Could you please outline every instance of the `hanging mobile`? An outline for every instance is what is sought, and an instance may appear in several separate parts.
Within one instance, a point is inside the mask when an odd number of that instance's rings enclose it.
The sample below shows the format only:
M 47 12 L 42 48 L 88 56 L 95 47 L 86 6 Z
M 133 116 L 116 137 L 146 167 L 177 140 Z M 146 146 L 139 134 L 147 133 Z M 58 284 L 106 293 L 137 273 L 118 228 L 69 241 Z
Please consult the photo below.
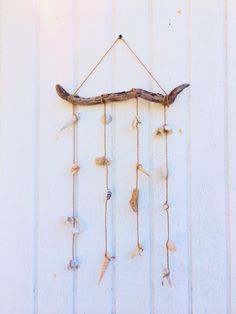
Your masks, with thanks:
M 103 115 L 102 119 L 103 127 L 103 156 L 95 159 L 95 161 L 96 165 L 105 167 L 105 192 L 104 213 L 104 255 L 100 273 L 99 278 L 99 285 L 102 280 L 108 267 L 111 260 L 115 258 L 114 256 L 110 256 L 108 252 L 108 232 L 107 225 L 108 203 L 111 198 L 112 194 L 112 193 L 109 187 L 109 169 L 110 161 L 107 157 L 107 125 L 112 121 L 112 117 L 106 113 L 106 103 L 102 98 L 103 108 Z
M 170 106 L 175 100 L 179 93 L 189 86 L 189 84 L 182 84 L 175 88 L 168 94 L 162 87 L 157 80 L 141 60 L 135 53 L 123 37 L 124 36 L 120 35 L 92 69 L 73 94 L 69 94 L 62 86 L 56 85 L 57 95 L 68 102 L 73 104 L 73 109 L 76 105 L 87 106 L 91 106 L 99 104 L 103 104 L 104 112 L 103 118 L 104 126 L 104 156 L 95 159 L 95 163 L 100 166 L 104 166 L 106 170 L 105 182 L 106 196 L 104 206 L 104 222 L 105 244 L 104 257 L 99 280 L 100 283 L 112 258 L 108 253 L 107 242 L 107 214 L 108 202 L 112 195 L 108 184 L 109 174 L 108 167 L 111 161 L 107 159 L 106 150 L 106 127 L 111 121 L 113 117 L 106 115 L 106 102 L 118 102 L 136 98 L 136 116 L 134 122 L 134 126 L 136 129 L 136 150 L 137 154 L 136 167 L 136 183 L 130 201 L 130 206 L 137 215 L 137 240 L 136 247 L 131 257 L 139 256 L 143 249 L 139 237 L 139 172 L 149 175 L 139 160 L 139 131 L 140 123 L 138 98 L 163 105 L 164 111 L 164 125 L 156 130 L 156 136 L 162 135 L 165 136 L 165 154 L 166 158 L 165 165 L 166 180 L 165 189 L 165 201 L 163 207 L 166 213 L 167 219 L 166 263 L 166 267 L 164 270 L 162 284 L 166 278 L 171 286 L 170 277 L 169 251 L 175 251 L 176 247 L 170 240 L 170 227 L 168 189 L 168 142 L 167 137 L 172 131 L 166 120 L 166 108 Z M 162 90 L 163 94 L 150 92 L 142 89 L 137 88 L 122 92 L 106 94 L 99 96 L 84 98 L 77 95 L 77 93 L 116 44 L 118 41 L 122 41 L 123 43 L 134 56 L 156 84 Z M 77 230 L 77 223 L 76 213 L 77 213 L 75 192 L 76 180 L 76 176 L 80 168 L 77 164 L 75 156 L 75 124 L 78 120 L 78 116 L 74 108 L 73 110 L 73 119 L 62 128 L 64 129 L 73 123 L 74 153 L 73 164 L 71 170 L 73 177 L 73 216 L 68 218 L 71 222 L 73 227 L 72 230 Z M 79 263 L 75 255 L 75 243 L 77 232 L 73 233 L 72 258 L 68 267 L 72 269 L 78 268 Z

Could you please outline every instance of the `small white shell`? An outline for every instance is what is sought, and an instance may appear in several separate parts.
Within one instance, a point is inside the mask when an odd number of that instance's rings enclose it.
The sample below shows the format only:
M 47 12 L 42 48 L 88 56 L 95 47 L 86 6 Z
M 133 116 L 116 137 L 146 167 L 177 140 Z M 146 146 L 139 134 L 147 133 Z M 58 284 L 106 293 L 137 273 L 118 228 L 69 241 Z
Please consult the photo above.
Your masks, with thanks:
M 169 208 L 170 207 L 168 203 L 166 202 L 164 203 L 162 208 L 164 208 L 162 209 L 167 211 Z
M 66 123 L 65 124 L 60 130 L 61 131 L 62 131 L 67 128 L 69 127 L 78 121 L 80 117 L 80 114 L 76 113 L 78 114 L 73 114 L 72 118 Z
M 141 124 L 141 118 L 140 117 L 136 115 L 132 122 L 132 128 L 135 129 L 140 126 L 138 125 Z
M 103 115 L 101 119 L 102 124 L 106 124 L 107 125 L 111 123 L 112 121 L 112 116 L 108 114 L 104 115 Z
M 71 259 L 69 262 L 68 266 L 68 270 L 71 270 L 78 269 L 81 263 L 80 262 L 78 259 L 79 258 L 73 258 L 75 259 Z
M 77 228 L 72 228 L 71 231 L 72 229 L 72 234 L 74 235 L 78 235 L 83 232 L 81 231 L 83 230 L 81 230 Z
M 176 250 L 176 245 L 171 241 L 167 241 L 166 245 L 168 250 L 171 252 L 175 252 Z
M 131 254 L 130 258 L 131 257 L 132 258 L 136 258 L 134 257 L 140 256 L 143 251 L 143 245 L 142 247 L 139 243 Z
M 79 165 L 76 164 L 72 164 L 72 165 L 70 170 L 71 174 L 75 175 L 74 174 L 78 173 L 78 172 L 80 169 Z
M 63 218 L 62 216 L 63 222 L 65 225 L 72 225 L 74 223 L 78 223 L 78 218 L 70 216 L 64 216 Z

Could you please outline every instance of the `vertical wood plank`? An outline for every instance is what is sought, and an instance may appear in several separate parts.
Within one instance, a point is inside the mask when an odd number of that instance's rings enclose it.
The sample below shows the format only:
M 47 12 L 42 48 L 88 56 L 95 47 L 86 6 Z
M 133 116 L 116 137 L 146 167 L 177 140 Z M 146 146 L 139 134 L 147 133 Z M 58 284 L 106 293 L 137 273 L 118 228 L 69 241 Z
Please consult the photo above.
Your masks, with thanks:
M 37 119 L 35 115 L 36 109 L 36 44 L 35 1 L 24 0 L 18 3 L 5 1 L 1 1 L 0 6 L 1 15 L 0 56 L 0 147 L 1 154 L 0 167 L 0 204 L 2 219 L 0 231 L 0 243 L 2 255 L 0 262 L 1 281 L 0 286 L 1 293 L 0 306 L 2 313 L 32 313 L 34 306 L 34 294 L 33 290 L 34 282 L 34 220 L 35 198 L 35 149 L 36 145 L 35 138 Z M 27 11 L 27 19 L 24 18 Z
M 192 285 L 193 313 L 227 313 L 227 277 L 226 268 L 227 262 L 226 255 L 226 225 L 225 216 L 226 212 L 225 203 L 225 143 L 224 133 L 225 125 L 225 73 L 224 62 L 225 58 L 224 51 L 224 1 L 220 0 L 214 2 L 214 6 L 204 1 L 192 1 L 191 6 L 191 104 L 191 183 L 191 204 L 192 252 Z
M 236 5 L 235 1 L 229 0 L 225 2 L 228 4 L 226 13 L 227 15 L 226 23 L 227 37 L 226 46 L 227 52 L 226 58 L 227 64 L 227 69 L 226 73 L 228 86 L 227 85 L 228 113 L 227 119 L 228 125 L 226 136 L 228 136 L 228 142 L 226 138 L 228 146 L 228 151 L 227 149 L 228 157 L 227 163 L 228 171 L 229 188 L 228 201 L 229 211 L 227 216 L 229 241 L 228 248 L 228 255 L 229 259 L 228 264 L 229 281 L 228 290 L 228 299 L 229 303 L 227 312 L 232 313 L 236 312 L 236 301 L 234 296 L 234 292 L 236 288 L 236 252 L 235 248 L 236 238 L 236 171 L 235 161 L 236 157 L 235 147 L 236 139 L 236 111 L 235 107 L 236 99 L 235 87 L 236 77 L 236 47 L 234 37 L 236 22 L 235 16 L 236 12 Z
M 70 216 L 72 211 L 72 180 L 70 172 L 72 157 L 72 127 L 60 133 L 59 129 L 72 117 L 72 107 L 57 97 L 55 90 L 55 83 L 62 83 L 68 90 L 73 82 L 73 74 L 75 39 L 73 32 L 75 27 L 74 10 L 74 1 L 50 1 L 40 0 L 39 4 L 40 22 L 40 53 L 39 78 L 40 82 L 39 123 L 40 128 L 39 143 L 39 202 L 38 227 L 38 313 L 73 313 L 73 294 L 72 279 L 73 273 L 66 269 L 71 256 L 71 231 L 69 227 L 64 225 L 62 221 L 62 216 Z
M 165 166 L 165 147 L 164 138 L 156 138 L 155 142 L 153 158 L 154 167 L 156 175 L 154 182 L 154 202 L 155 208 L 154 219 L 154 246 L 155 248 L 153 260 L 154 292 L 155 290 L 153 310 L 154 313 L 188 313 L 189 308 L 188 273 L 188 242 L 187 231 L 188 227 L 187 188 L 187 142 L 188 138 L 187 121 L 187 114 L 188 106 L 186 94 L 189 92 L 185 91 L 177 98 L 175 102 L 167 111 L 167 120 L 174 132 L 168 138 L 169 189 L 170 219 L 170 240 L 174 242 L 177 248 L 175 253 L 169 252 L 170 264 L 170 277 L 172 284 L 170 288 L 166 280 L 162 286 L 162 280 L 163 270 L 166 266 L 166 251 L 165 246 L 167 238 L 167 220 L 166 215 L 162 208 L 165 198 L 165 179 L 163 176 L 163 169 Z M 153 8 L 153 37 L 154 47 L 153 51 L 154 67 L 156 75 L 164 88 L 168 92 L 178 85 L 184 83 L 188 83 L 187 72 L 188 71 L 186 62 L 187 58 L 187 25 L 188 15 L 186 1 L 177 0 L 175 1 L 154 1 Z M 163 107 L 159 106 L 153 112 L 153 125 L 155 129 L 163 124 Z
M 87 107 L 79 107 L 78 110 L 81 114 L 81 118 L 78 125 L 78 158 L 81 168 L 78 180 L 78 214 L 85 223 L 85 228 L 84 232 L 78 239 L 77 245 L 78 251 L 82 264 L 78 274 L 77 285 L 76 310 L 80 313 L 111 313 L 113 304 L 112 295 L 113 283 L 112 279 L 113 261 L 110 264 L 100 285 L 98 284 L 100 271 L 104 255 L 104 211 L 105 189 L 105 167 L 100 167 L 95 165 L 94 159 L 103 156 L 103 125 L 100 118 L 103 114 L 103 106 L 99 105 L 91 108 Z M 109 0 L 95 1 L 80 1 L 78 5 L 77 18 L 77 52 L 76 71 L 75 75 L 76 81 L 74 89 L 82 82 L 89 72 L 109 47 L 114 39 L 111 35 L 111 4 Z M 111 90 L 111 57 L 114 51 L 110 53 L 77 94 L 84 96 L 100 95 Z M 114 255 L 112 240 L 112 227 L 110 221 L 112 210 L 111 201 L 108 204 L 108 250 L 110 255 Z M 110 141 L 112 134 L 113 122 L 107 128 L 107 155 L 110 160 L 112 156 Z M 110 187 L 112 190 L 112 170 L 114 166 L 114 160 L 109 167 L 109 175 Z M 110 105 L 108 104 L 107 112 L 110 113 Z
M 142 255 L 132 259 L 130 257 L 132 252 L 136 246 L 136 215 L 130 207 L 129 202 L 131 196 L 132 190 L 135 186 L 136 142 L 136 132 L 132 127 L 132 122 L 135 116 L 135 111 L 136 101 L 132 100 L 121 104 L 117 104 L 116 109 L 116 135 L 115 139 L 116 157 L 116 199 L 115 204 L 116 220 L 116 278 L 115 282 L 116 308 L 116 313 L 125 313 L 128 311 L 132 313 L 150 313 L 150 259 L 149 212 L 152 210 L 149 206 L 149 179 L 140 173 L 140 200 L 139 205 L 140 237 L 140 241 L 144 248 Z M 122 34 L 124 38 L 141 59 L 147 64 L 148 60 L 148 1 L 121 1 L 116 1 L 115 8 L 115 28 L 117 35 Z M 115 84 L 116 90 L 127 90 L 134 87 L 148 88 L 149 82 L 148 76 L 134 57 L 121 41 L 116 51 L 115 76 Z M 149 171 L 148 145 L 149 133 L 148 106 L 147 102 L 139 101 L 139 110 L 142 123 L 140 129 L 140 160 L 144 167 Z

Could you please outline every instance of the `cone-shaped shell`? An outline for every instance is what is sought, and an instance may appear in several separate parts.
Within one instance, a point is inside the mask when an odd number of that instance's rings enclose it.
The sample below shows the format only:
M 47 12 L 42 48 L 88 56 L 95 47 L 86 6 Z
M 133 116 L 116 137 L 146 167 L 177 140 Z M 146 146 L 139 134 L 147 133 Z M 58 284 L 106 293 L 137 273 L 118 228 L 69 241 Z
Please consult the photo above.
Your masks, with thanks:
M 112 259 L 116 258 L 114 257 L 109 257 L 106 253 L 106 256 L 105 254 L 103 260 L 100 273 L 99 280 L 98 284 L 100 284 L 103 278 L 108 267 L 111 260 Z

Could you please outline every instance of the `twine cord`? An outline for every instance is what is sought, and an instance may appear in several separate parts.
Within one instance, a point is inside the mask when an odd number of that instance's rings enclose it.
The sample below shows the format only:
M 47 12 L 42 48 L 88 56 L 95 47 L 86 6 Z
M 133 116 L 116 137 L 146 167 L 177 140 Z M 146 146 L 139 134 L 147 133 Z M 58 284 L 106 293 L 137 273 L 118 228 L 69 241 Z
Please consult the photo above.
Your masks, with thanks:
M 140 136 L 139 127 L 140 123 L 139 118 L 139 102 L 137 96 L 136 98 L 136 176 L 135 180 L 136 182 L 135 187 L 138 191 L 139 187 L 139 171 L 138 166 L 140 162 Z M 139 200 L 138 198 L 137 204 L 136 223 L 136 233 L 137 243 L 137 247 L 140 247 L 140 237 L 139 218 Z
M 167 93 L 155 77 L 152 73 L 147 67 L 144 63 L 137 55 L 131 47 L 123 37 L 124 36 L 120 35 L 119 36 L 112 44 L 109 49 L 105 52 L 92 69 L 81 83 L 74 92 L 73 95 L 74 97 L 77 93 L 90 77 L 95 71 L 102 62 L 110 52 L 119 40 L 123 40 L 122 41 L 131 53 L 141 65 L 148 74 L 157 85 L 163 92 L 165 95 L 166 97 L 167 95 Z

